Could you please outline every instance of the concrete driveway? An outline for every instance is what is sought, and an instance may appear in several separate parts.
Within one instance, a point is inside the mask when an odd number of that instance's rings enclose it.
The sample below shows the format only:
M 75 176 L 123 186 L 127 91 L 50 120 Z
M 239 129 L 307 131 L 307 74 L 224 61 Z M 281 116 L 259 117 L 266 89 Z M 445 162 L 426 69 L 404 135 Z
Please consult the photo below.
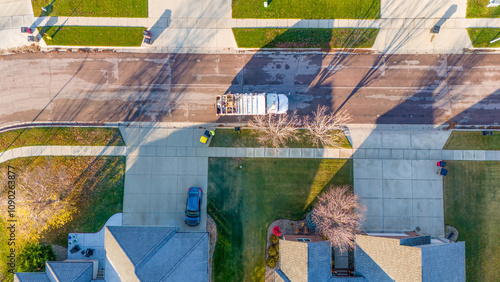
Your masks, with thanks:
M 205 130 L 187 123 L 185 127 L 170 128 L 166 123 L 154 123 L 151 127 L 131 125 L 120 129 L 127 145 L 127 162 L 125 178 L 125 186 L 123 220 L 123 226 L 174 226 L 181 232 L 206 231 L 207 182 L 208 158 L 196 156 L 196 147 L 208 146 L 197 141 Z M 188 188 L 193 186 L 200 187 L 203 191 L 201 224 L 195 227 L 189 227 L 184 222 L 184 213 Z
M 390 126 L 382 127 L 377 129 L 367 128 L 350 129 L 354 147 L 358 149 L 354 156 L 354 192 L 361 197 L 362 202 L 367 206 L 367 217 L 364 229 L 370 232 L 389 232 L 419 230 L 421 234 L 426 234 L 434 236 L 444 236 L 443 182 L 441 176 L 436 173 L 437 169 L 436 162 L 442 159 L 441 151 L 450 133 L 449 131 L 432 130 L 432 128 L 412 127 L 407 128 L 402 126 L 400 131 L 388 130 Z

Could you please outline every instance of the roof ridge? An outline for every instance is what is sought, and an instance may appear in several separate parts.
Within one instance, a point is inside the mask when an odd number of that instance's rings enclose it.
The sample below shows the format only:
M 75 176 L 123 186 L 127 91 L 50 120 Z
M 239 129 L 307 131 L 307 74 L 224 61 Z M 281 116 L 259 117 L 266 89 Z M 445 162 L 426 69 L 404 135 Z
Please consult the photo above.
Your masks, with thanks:
M 165 281 L 165 280 L 187 257 L 188 256 L 193 252 L 196 247 L 200 245 L 203 239 L 209 235 L 206 232 L 203 237 L 202 235 L 189 250 L 185 253 L 183 257 L 179 259 L 177 263 L 164 275 L 160 281 Z
M 169 241 L 170 238 L 172 238 L 172 236 L 176 234 L 176 228 L 168 227 L 171 228 L 172 228 L 170 232 L 165 235 L 161 240 L 150 249 L 150 251 L 145 254 L 139 261 L 135 267 L 135 269 L 137 269 L 148 260 L 152 253 L 156 252 L 156 251 Z
M 50 263 L 62 264 L 71 263 L 87 263 L 90 265 L 83 269 L 81 271 L 76 277 L 77 278 L 81 277 L 83 274 L 90 266 L 93 267 L 93 263 L 89 261 L 48 261 L 47 264 L 51 270 L 51 271 L 56 279 L 58 280 L 56 281 L 60 281 L 60 278 L 56 274 L 50 265 Z

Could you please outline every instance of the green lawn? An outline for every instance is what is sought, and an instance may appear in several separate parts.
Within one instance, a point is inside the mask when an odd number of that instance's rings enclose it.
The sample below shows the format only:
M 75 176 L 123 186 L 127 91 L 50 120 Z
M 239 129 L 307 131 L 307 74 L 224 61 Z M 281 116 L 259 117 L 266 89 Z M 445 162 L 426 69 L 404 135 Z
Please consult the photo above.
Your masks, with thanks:
M 118 128 L 88 127 L 35 127 L 31 128 L 25 128 L 8 131 L 0 133 L 0 152 L 10 149 L 26 146 L 57 145 L 70 145 L 93 146 L 124 146 L 125 144 Z
M 101 46 L 136 47 L 141 45 L 143 38 L 143 33 L 144 27 L 114 27 L 92 26 L 47 26 L 45 27 L 38 27 L 39 32 L 43 35 L 43 38 L 47 45 L 76 46 Z
M 337 48 L 371 48 L 378 34 L 378 29 L 354 28 L 340 28 L 336 29 L 318 28 L 293 28 L 289 29 L 283 28 L 255 28 L 251 29 L 239 28 L 233 28 L 233 33 L 235 37 L 238 47 L 243 48 L 320 48 L 324 49 Z
M 488 0 L 468 0 L 467 3 L 467 10 L 466 17 L 469 18 L 495 18 L 499 17 L 500 13 L 500 6 L 498 7 L 492 8 L 488 8 L 487 6 L 490 1 Z
M 250 129 L 243 129 L 238 133 L 233 130 L 235 129 L 216 129 L 215 134 L 210 142 L 210 147 L 250 147 L 254 148 L 258 147 L 262 147 L 257 141 L 255 135 L 252 134 Z M 303 138 L 299 142 L 291 141 L 286 145 L 290 148 L 313 148 L 312 144 Z M 342 148 L 352 148 L 347 138 L 344 135 L 343 141 Z M 303 131 L 301 129 L 301 134 Z
M 340 159 L 267 159 L 245 158 L 209 158 L 208 187 L 208 212 L 214 219 L 217 224 L 218 238 L 213 259 L 213 269 L 214 281 L 264 281 L 266 242 L 267 227 L 276 219 L 285 218 L 294 220 L 303 219 L 311 207 L 311 203 L 327 184 L 337 185 L 352 184 L 352 160 Z M 238 166 L 244 167 L 241 171 Z
M 447 161 L 448 176 L 444 178 L 444 199 L 445 223 L 456 227 L 459 232 L 459 241 L 465 241 L 466 251 L 466 271 L 467 281 L 500 281 L 500 229 L 500 195 L 497 195 L 500 181 L 500 162 Z
M 380 0 L 286 0 L 270 0 L 267 8 L 264 7 L 262 0 L 232 0 L 232 14 L 233 18 L 286 18 L 309 19 L 374 19 L 380 17 Z
M 468 33 L 470 38 L 472 42 L 473 47 L 479 48 L 481 47 L 485 47 L 496 48 L 500 47 L 500 41 L 495 42 L 491 44 L 490 45 L 490 41 L 499 37 L 500 35 L 500 28 L 467 28 Z
M 50 157 L 35 157 L 14 159 L 0 164 L 0 169 L 3 173 L 0 177 L 1 183 L 7 183 L 7 172 L 8 166 L 13 167 L 16 174 L 15 184 L 17 229 L 16 230 L 16 250 L 21 250 L 24 243 L 31 242 L 67 246 L 67 237 L 69 232 L 98 232 L 112 215 L 123 211 L 124 176 L 126 157 Z M 6 248 L 0 247 L 0 263 L 4 266 Z M 10 281 L 12 276 L 6 273 L 7 269 L 2 267 L 0 277 Z M 7 188 L 0 192 L 1 199 L 7 199 Z M 0 223 L 5 222 L 7 212 L 0 214 Z M 7 211 L 6 202 L 0 202 L 0 210 Z M 5 227 L 0 234 L 0 239 L 6 238 Z M 37 193 L 32 191 L 43 191 L 43 198 L 38 198 Z M 32 210 L 36 210 L 36 215 Z
M 148 17 L 148 0 L 85 0 L 87 1 L 79 0 L 31 0 L 34 13 L 37 16 L 60 16 L 83 17 L 117 17 L 144 18 Z M 42 12 L 42 7 L 46 8 L 49 12 Z
M 500 150 L 500 132 L 494 131 L 492 136 L 483 136 L 480 131 L 453 131 L 451 134 L 444 147 L 444 149 L 451 150 Z

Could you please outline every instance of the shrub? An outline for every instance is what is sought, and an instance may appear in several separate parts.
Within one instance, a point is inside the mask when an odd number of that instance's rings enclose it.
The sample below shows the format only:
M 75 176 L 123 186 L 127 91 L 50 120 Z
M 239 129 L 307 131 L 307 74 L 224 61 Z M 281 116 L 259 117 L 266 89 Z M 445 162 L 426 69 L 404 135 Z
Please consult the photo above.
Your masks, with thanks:
M 278 244 L 279 242 L 279 237 L 277 235 L 273 234 L 270 236 L 270 242 L 273 244 Z
M 274 247 L 273 245 L 269 247 L 267 251 L 269 256 L 275 256 L 277 254 L 275 246 Z
M 277 237 L 281 236 L 282 233 L 279 226 L 274 226 L 272 230 L 274 235 L 279 236 Z
M 271 268 L 275 268 L 276 266 L 276 262 L 275 258 L 270 256 L 271 257 L 268 257 L 266 261 L 266 265 Z
M 22 272 L 36 272 L 44 270 L 46 261 L 55 261 L 56 257 L 50 245 L 39 245 L 35 243 L 28 243 L 22 250 L 20 254 L 18 259 L 19 263 L 18 266 L 17 271 Z
M 275 244 L 276 253 L 279 254 L 279 244 L 277 244 L 276 246 Z

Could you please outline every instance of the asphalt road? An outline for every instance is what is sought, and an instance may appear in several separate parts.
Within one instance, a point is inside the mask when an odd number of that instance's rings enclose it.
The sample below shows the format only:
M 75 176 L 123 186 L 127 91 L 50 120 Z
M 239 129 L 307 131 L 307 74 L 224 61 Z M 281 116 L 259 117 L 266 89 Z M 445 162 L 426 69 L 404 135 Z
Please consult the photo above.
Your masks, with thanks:
M 215 95 L 227 92 L 252 92 L 259 91 L 289 93 L 290 108 L 298 110 L 300 114 L 310 114 L 319 104 L 330 106 L 333 110 L 344 109 L 351 113 L 354 123 L 413 124 L 442 124 L 449 120 L 465 124 L 494 124 L 500 122 L 500 55 L 385 55 L 357 54 L 351 55 L 297 54 L 285 53 L 281 54 L 233 55 L 96 53 L 44 53 L 5 56 L 0 57 L 0 124 L 37 121 L 73 121 L 84 122 L 125 121 L 181 121 L 214 122 L 238 121 L 237 118 L 217 118 L 214 107 Z

